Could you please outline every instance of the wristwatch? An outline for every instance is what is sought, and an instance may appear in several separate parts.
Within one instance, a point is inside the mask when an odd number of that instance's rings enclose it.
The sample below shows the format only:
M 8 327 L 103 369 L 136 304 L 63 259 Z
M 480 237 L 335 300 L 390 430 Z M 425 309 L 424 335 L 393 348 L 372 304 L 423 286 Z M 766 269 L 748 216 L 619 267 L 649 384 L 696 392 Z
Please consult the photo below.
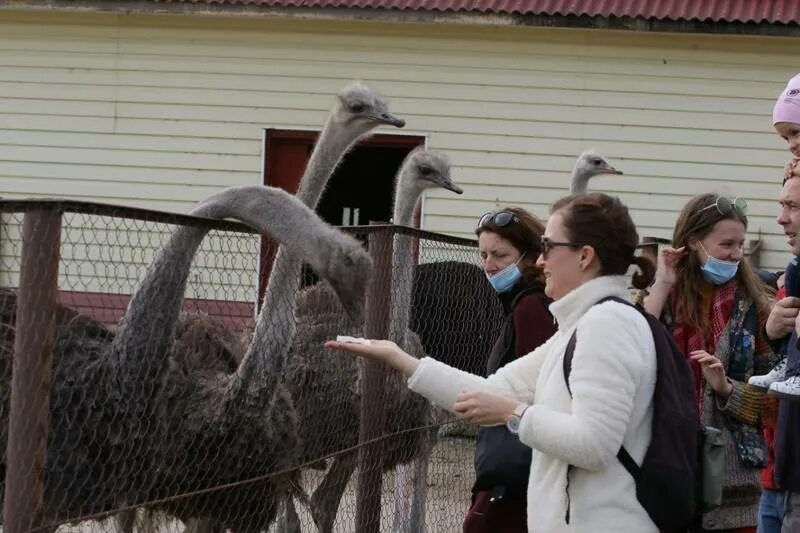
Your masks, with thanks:
M 529 406 L 529 405 L 523 403 L 519 403 L 512 414 L 508 418 L 506 422 L 506 426 L 511 433 L 516 435 L 518 434 L 522 416 Z

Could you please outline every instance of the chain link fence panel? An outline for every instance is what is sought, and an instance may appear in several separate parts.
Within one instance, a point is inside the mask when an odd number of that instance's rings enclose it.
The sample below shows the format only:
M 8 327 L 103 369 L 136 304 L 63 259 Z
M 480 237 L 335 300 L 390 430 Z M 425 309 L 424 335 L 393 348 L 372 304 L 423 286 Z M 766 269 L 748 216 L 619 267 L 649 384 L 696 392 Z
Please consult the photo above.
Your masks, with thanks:
M 470 501 L 474 437 L 453 423 L 453 417 L 408 390 L 400 374 L 323 347 L 323 341 L 345 335 L 391 338 L 417 357 L 428 355 L 471 372 L 485 374 L 486 360 L 502 323 L 502 310 L 479 265 L 476 242 L 395 226 L 342 228 L 368 247 L 373 266 L 364 314 L 352 302 L 353 281 L 336 281 L 335 272 L 348 272 L 324 246 L 310 252 L 299 237 L 277 245 L 243 224 L 119 207 L 73 202 L 1 201 L 0 208 L 0 434 L 3 444 L 0 493 L 6 500 L 2 524 L 9 531 L 405 531 L 458 532 Z M 303 260 L 317 266 L 314 275 L 301 275 Z M 7 482 L 30 492 L 11 495 Z

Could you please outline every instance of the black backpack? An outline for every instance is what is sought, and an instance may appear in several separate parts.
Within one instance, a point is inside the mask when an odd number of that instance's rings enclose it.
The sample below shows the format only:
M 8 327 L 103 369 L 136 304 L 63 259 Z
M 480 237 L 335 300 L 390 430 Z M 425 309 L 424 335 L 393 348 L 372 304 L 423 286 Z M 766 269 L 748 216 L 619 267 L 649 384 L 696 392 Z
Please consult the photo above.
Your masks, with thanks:
M 697 455 L 697 442 L 699 419 L 696 411 L 693 374 L 685 357 L 664 325 L 656 318 L 640 307 L 615 297 L 607 297 L 597 303 L 613 300 L 636 308 L 646 318 L 653 335 L 656 352 L 656 365 L 657 372 L 653 403 L 652 438 L 640 468 L 625 449 L 621 447 L 617 455 L 618 459 L 635 480 L 637 499 L 662 532 L 685 531 L 695 515 L 695 504 L 696 476 L 698 472 Z M 568 343 L 563 362 L 564 379 L 570 395 L 569 378 L 576 341 L 574 332 Z

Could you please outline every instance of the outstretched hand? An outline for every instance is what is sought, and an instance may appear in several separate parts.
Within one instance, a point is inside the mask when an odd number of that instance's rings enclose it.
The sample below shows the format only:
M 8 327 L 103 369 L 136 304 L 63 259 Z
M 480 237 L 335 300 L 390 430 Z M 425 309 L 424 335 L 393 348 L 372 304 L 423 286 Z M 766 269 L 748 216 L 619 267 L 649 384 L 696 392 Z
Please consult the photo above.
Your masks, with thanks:
M 466 391 L 459 394 L 453 408 L 462 418 L 477 425 L 492 426 L 504 424 L 520 402 L 512 398 L 484 391 Z
M 355 354 L 368 359 L 372 359 L 384 362 L 387 359 L 396 351 L 401 351 L 397 344 L 391 341 L 385 340 L 370 340 L 369 344 L 365 344 L 350 342 L 342 342 L 331 340 L 324 343 L 325 347 L 327 348 L 345 351 Z
M 346 342 L 340 342 L 332 340 L 325 342 L 324 346 L 329 349 L 345 351 L 358 355 L 365 358 L 382 362 L 400 371 L 407 376 L 413 374 L 419 364 L 418 360 L 401 349 L 396 343 L 386 340 L 370 340 L 370 344 L 365 344 Z

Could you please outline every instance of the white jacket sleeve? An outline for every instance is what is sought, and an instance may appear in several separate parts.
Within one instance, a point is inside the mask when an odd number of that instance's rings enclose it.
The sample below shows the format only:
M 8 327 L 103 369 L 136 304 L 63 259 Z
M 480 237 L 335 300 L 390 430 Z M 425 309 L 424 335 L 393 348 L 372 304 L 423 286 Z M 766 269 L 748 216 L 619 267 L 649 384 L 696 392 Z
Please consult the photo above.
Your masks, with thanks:
M 553 339 L 552 338 L 532 352 L 509 363 L 487 378 L 468 373 L 452 367 L 428 357 L 421 359 L 416 371 L 408 379 L 408 388 L 427 398 L 435 404 L 452 412 L 456 397 L 463 391 L 485 390 L 517 399 L 522 402 L 531 403 L 533 399 L 534 388 L 546 349 Z
M 630 422 L 636 390 L 643 379 L 646 368 L 655 368 L 655 348 L 647 322 L 636 309 L 614 302 L 595 305 L 578 321 L 576 342 L 569 381 L 572 394 L 571 412 L 562 412 L 545 405 L 534 405 L 526 411 L 520 426 L 520 441 L 575 466 L 591 470 L 603 470 L 616 456 Z

